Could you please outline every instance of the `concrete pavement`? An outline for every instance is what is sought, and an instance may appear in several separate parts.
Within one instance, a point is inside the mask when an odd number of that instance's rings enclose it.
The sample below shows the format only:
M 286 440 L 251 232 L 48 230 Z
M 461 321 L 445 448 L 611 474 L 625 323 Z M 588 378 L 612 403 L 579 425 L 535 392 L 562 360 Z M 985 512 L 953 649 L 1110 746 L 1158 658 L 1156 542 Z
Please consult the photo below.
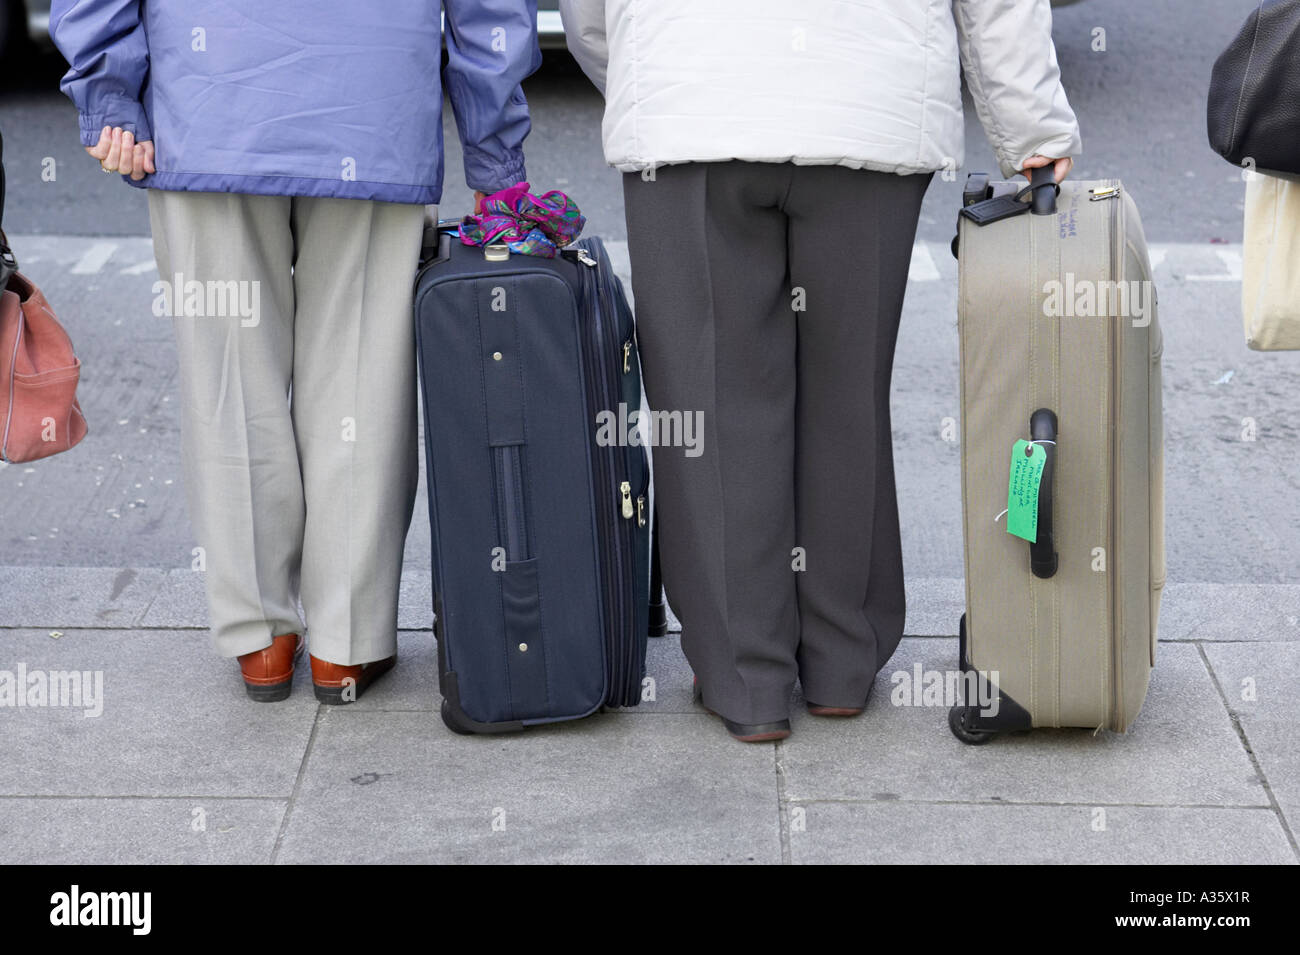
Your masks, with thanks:
M 945 707 L 893 705 L 893 673 L 953 666 L 957 641 L 949 636 L 909 636 L 880 676 L 865 715 L 852 721 L 815 719 L 795 707 L 793 738 L 774 746 L 742 746 L 690 700 L 690 675 L 674 635 L 651 643 L 648 669 L 657 697 L 638 708 L 504 738 L 454 736 L 440 721 L 426 574 L 413 572 L 406 583 L 398 668 L 351 707 L 318 707 L 301 669 L 291 699 L 278 705 L 248 702 L 233 666 L 208 649 L 199 573 L 149 570 L 7 568 L 0 572 L 0 593 L 22 597 L 4 610 L 4 668 L 103 674 L 99 715 L 76 706 L 4 707 L 3 756 L 9 771 L 0 779 L 0 839 L 9 862 L 785 862 L 1295 863 L 1300 807 L 1300 743 L 1293 728 L 1300 643 L 1283 633 L 1206 631 L 1191 621 L 1213 617 L 1219 594 L 1190 587 L 1170 593 L 1164 637 L 1143 716 L 1127 735 L 1075 730 L 1041 731 L 969 749 L 948 733 Z M 948 632 L 940 616 L 960 610 L 960 581 L 918 578 L 909 587 L 909 602 L 921 610 L 919 631 Z M 1300 587 L 1260 587 L 1243 597 L 1294 611 Z

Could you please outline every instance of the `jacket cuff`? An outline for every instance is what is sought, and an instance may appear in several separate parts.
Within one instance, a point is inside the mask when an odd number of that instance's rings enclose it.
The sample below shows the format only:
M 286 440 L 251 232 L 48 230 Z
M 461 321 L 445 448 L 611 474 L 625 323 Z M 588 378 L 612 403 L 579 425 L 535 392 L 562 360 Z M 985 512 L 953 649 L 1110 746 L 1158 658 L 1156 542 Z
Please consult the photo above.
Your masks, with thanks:
M 471 190 L 491 194 L 527 179 L 524 157 L 521 153 L 504 163 L 484 152 L 466 148 L 464 152 L 464 162 L 466 183 Z
M 1005 178 L 1011 179 L 1023 170 L 1025 162 L 1034 155 L 1040 155 L 1056 159 L 1068 157 L 1077 159 L 1082 151 L 1081 139 L 1077 133 L 1065 133 L 1042 142 L 1020 155 L 1003 155 L 1000 159 L 1000 165 Z
M 137 142 L 148 141 L 152 139 L 151 127 L 142 104 L 136 101 L 123 98 L 107 102 L 102 112 L 80 114 L 79 126 L 82 146 L 92 146 L 97 144 L 102 130 L 105 126 L 120 127 L 131 133 Z

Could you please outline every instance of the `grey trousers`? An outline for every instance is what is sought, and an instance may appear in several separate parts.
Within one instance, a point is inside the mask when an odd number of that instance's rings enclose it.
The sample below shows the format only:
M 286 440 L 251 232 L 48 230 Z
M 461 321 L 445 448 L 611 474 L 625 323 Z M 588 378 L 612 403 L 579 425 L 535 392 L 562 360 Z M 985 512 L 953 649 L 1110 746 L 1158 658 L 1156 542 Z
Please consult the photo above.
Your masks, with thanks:
M 351 200 L 149 191 L 150 212 L 163 306 L 154 311 L 172 315 L 178 344 L 184 477 L 188 506 L 205 566 L 212 636 L 221 656 L 235 656 L 270 646 L 272 635 L 303 632 L 298 606 L 300 600 L 314 656 L 345 666 L 383 659 L 396 651 L 397 605 L 404 541 L 411 517 L 417 480 L 416 376 L 411 302 L 424 207 Z
M 737 722 L 757 723 L 786 718 L 796 678 L 808 700 L 827 706 L 863 706 L 876 673 L 895 650 L 903 631 L 905 603 L 889 407 L 892 361 L 917 221 L 930 175 L 899 176 L 838 167 L 736 162 L 662 166 L 652 181 L 626 173 L 623 189 L 646 395 L 653 410 L 703 413 L 704 443 L 697 457 L 671 447 L 654 448 L 654 471 L 666 594 L 683 626 L 682 644 L 710 708 Z

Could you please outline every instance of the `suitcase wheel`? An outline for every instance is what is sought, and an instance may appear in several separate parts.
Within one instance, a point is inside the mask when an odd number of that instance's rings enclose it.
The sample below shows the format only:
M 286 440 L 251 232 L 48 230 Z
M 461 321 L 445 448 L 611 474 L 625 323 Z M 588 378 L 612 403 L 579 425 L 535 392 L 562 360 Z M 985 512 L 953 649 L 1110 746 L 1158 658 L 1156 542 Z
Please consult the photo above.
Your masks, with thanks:
M 967 745 L 981 745 L 990 741 L 996 734 L 995 732 L 973 729 L 966 725 L 966 716 L 967 708 L 963 705 L 956 705 L 950 708 L 948 716 L 949 727 L 956 738 Z
M 451 709 L 447 700 L 443 699 L 440 710 L 441 716 L 445 725 L 456 734 L 463 735 L 473 735 L 471 731 L 467 729 L 460 723 L 456 719 Z

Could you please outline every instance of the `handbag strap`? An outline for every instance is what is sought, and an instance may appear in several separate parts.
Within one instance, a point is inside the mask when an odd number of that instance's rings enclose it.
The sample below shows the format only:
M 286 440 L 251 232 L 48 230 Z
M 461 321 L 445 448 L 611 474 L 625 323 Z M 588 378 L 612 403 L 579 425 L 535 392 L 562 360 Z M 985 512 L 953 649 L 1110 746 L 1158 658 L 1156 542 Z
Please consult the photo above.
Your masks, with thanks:
M 7 289 L 11 277 L 17 270 L 17 263 L 3 230 L 3 218 L 5 202 L 5 177 L 3 161 L 3 135 L 0 131 L 0 291 Z

